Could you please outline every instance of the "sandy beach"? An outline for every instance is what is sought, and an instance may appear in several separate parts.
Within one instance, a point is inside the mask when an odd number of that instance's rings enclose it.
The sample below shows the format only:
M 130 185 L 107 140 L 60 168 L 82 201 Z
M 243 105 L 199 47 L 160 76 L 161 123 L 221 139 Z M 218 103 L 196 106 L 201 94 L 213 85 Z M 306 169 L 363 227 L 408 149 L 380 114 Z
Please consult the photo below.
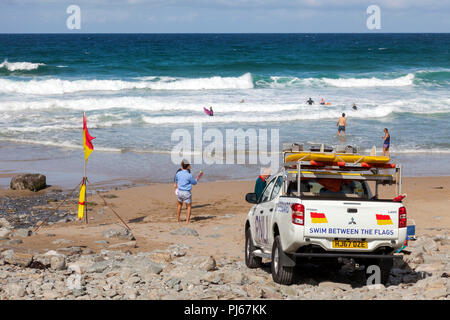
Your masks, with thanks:
M 244 235 L 244 222 L 251 205 L 245 202 L 245 194 L 253 191 L 254 181 L 200 182 L 193 190 L 193 199 L 192 220 L 190 224 L 185 223 L 185 208 L 182 212 L 182 223 L 175 222 L 175 197 L 173 184 L 155 184 L 110 191 L 102 194 L 106 201 L 128 225 L 136 239 L 136 248 L 129 249 L 133 252 L 146 251 L 166 248 L 169 244 L 184 243 L 192 247 L 191 252 L 217 256 L 224 256 L 235 259 L 243 259 Z M 409 177 L 404 179 L 402 191 L 408 195 L 404 201 L 408 214 L 408 220 L 416 222 L 416 235 L 432 235 L 443 232 L 447 234 L 450 228 L 450 177 Z M 13 247 L 18 250 L 49 250 L 59 248 L 50 242 L 48 235 L 52 235 L 52 241 L 61 238 L 72 241 L 72 246 L 86 246 L 94 250 L 101 250 L 105 245 L 94 242 L 103 239 L 102 231 L 123 225 L 110 209 L 104 206 L 103 200 L 97 195 L 88 196 L 89 220 L 87 225 L 84 221 L 76 221 L 65 223 L 58 223 L 41 227 L 37 233 L 30 237 L 24 238 L 22 243 Z M 35 195 L 31 192 L 6 190 L 0 190 L 0 197 L 25 197 Z M 194 228 L 200 237 L 192 237 L 180 235 L 171 235 L 170 232 L 183 227 Z M 72 199 L 61 207 L 71 211 L 74 217 L 77 208 L 76 199 Z M 387 197 L 395 191 L 389 187 L 383 187 L 381 195 Z M 59 202 L 50 202 L 48 207 L 56 207 Z M 49 192 L 43 189 L 40 193 Z

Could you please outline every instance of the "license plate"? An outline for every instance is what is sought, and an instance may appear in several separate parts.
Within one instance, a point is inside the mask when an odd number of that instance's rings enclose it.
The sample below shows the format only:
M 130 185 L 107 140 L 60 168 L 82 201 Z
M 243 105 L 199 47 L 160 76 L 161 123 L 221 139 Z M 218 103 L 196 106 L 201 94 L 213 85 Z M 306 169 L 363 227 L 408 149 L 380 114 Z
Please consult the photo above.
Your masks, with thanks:
M 367 241 L 349 240 L 333 240 L 332 247 L 335 248 L 340 248 L 359 249 L 366 249 L 368 248 L 368 244 Z

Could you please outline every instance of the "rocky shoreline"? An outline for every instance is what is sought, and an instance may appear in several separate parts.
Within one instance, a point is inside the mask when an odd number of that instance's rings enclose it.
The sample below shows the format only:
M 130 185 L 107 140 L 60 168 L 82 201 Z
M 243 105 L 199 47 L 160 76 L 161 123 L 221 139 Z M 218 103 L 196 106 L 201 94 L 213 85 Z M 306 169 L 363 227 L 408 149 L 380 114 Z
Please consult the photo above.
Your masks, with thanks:
M 22 253 L 0 246 L 0 300 L 19 299 L 43 299 L 47 300 L 62 299 L 90 300 L 117 299 L 187 300 L 194 299 L 291 299 L 374 300 L 378 299 L 397 300 L 448 299 L 450 295 L 450 254 L 444 249 L 449 247 L 450 237 L 444 233 L 433 237 L 421 236 L 415 241 L 410 241 L 409 245 L 401 254 L 404 259 L 396 259 L 387 285 L 378 284 L 366 285 L 364 273 L 349 261 L 338 270 L 330 270 L 320 266 L 307 264 L 298 267 L 297 278 L 292 286 L 277 285 L 271 280 L 270 263 L 265 263 L 262 269 L 248 269 L 240 256 L 235 259 L 190 254 L 190 246 L 182 244 L 171 245 L 166 249 L 132 254 L 128 249 L 137 245 L 131 234 L 121 229 L 113 229 L 103 234 L 104 238 L 115 237 L 128 240 L 96 253 L 87 247 L 67 246 L 45 252 L 34 252 Z M 70 244 L 70 240 L 58 239 L 59 245 Z

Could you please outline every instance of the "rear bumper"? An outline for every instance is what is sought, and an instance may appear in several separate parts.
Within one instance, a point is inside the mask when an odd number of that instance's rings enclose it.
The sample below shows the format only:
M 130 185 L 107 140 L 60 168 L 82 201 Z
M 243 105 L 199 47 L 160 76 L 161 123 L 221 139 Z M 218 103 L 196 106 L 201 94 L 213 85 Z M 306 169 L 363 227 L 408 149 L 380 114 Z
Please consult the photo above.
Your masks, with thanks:
M 325 253 L 327 252 L 319 253 L 310 253 L 307 252 L 303 253 L 297 253 L 291 254 L 296 257 L 325 258 L 348 258 L 371 259 L 388 259 L 401 258 L 403 257 L 399 255 L 379 254 L 375 254 L 353 253 L 344 253 L 346 252 L 338 253 Z

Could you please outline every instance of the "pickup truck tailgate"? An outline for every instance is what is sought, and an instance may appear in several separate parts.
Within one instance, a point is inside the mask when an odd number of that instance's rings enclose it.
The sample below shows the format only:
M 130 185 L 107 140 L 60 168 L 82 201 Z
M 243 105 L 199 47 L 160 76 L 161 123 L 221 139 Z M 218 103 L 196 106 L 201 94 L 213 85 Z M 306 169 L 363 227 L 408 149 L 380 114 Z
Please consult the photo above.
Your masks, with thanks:
M 303 200 L 302 203 L 305 208 L 305 236 L 312 237 L 346 239 L 396 239 L 398 236 L 398 211 L 402 204 L 393 202 L 373 201 L 339 201 L 317 200 Z

